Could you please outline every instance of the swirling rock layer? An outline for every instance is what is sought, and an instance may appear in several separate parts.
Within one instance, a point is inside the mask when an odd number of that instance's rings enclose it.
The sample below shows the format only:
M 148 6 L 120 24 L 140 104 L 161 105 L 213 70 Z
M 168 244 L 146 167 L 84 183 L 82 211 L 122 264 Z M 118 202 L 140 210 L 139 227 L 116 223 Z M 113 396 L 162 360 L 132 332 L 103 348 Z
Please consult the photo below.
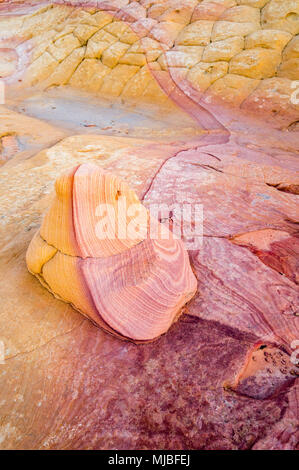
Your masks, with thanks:
M 164 230 L 163 234 L 167 233 L 167 239 L 162 239 L 162 232 L 158 239 L 150 239 L 149 216 L 135 194 L 125 183 L 94 165 L 86 164 L 75 168 L 56 181 L 56 198 L 45 218 L 39 231 L 34 237 L 28 249 L 26 257 L 28 268 L 55 296 L 71 304 L 94 322 L 109 332 L 132 340 L 145 341 L 153 340 L 167 331 L 173 322 L 177 319 L 184 304 L 190 300 L 196 291 L 197 283 L 190 266 L 188 256 L 181 241 L 175 240 L 170 232 Z M 144 234 L 142 234 L 142 226 L 138 228 L 140 235 L 137 237 L 128 229 L 134 220 L 133 216 L 138 209 L 143 211 L 145 218 Z M 97 218 L 106 213 L 105 232 L 98 234 L 97 229 Z M 120 198 L 127 207 L 123 210 L 119 204 Z M 127 215 L 133 206 L 131 217 Z M 104 213 L 96 213 L 100 207 Z

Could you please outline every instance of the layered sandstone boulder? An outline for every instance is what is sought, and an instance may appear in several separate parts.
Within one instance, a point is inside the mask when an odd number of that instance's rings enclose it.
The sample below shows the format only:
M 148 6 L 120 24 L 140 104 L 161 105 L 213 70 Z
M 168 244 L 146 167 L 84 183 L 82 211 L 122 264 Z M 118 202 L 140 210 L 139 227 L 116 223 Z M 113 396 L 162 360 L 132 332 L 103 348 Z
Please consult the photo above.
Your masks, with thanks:
M 0 5 L 0 66 L 8 100 L 0 115 L 0 267 L 1 313 L 0 348 L 0 448 L 7 449 L 297 449 L 299 440 L 298 340 L 299 336 L 298 307 L 298 95 L 297 91 L 298 31 L 298 0 L 221 0 L 147 1 L 111 0 L 88 7 L 77 1 L 41 2 L 4 1 Z M 126 183 L 147 210 L 161 203 L 171 211 L 158 215 L 158 220 L 168 231 L 180 226 L 187 252 L 167 263 L 149 249 L 145 253 L 169 275 L 156 295 L 161 300 L 169 286 L 166 311 L 173 300 L 169 324 L 161 326 L 148 337 L 140 336 L 138 317 L 144 312 L 157 314 L 152 297 L 142 310 L 131 294 L 133 281 L 148 286 L 150 263 L 138 263 L 141 241 L 119 253 L 114 264 L 111 254 L 98 260 L 91 252 L 80 253 L 67 251 L 75 246 L 74 230 L 63 231 L 64 237 L 56 237 L 64 224 L 41 222 L 44 213 L 58 204 L 53 189 L 56 180 L 71 168 L 89 168 L 90 164 Z M 172 129 L 156 128 L 158 118 L 146 121 L 139 130 L 108 135 L 110 123 L 98 128 L 90 118 L 77 133 L 63 121 L 48 123 L 46 109 L 40 120 L 28 115 L 28 98 L 58 96 L 70 95 L 74 101 L 85 94 L 81 103 L 99 105 L 99 97 L 109 104 L 99 110 L 104 115 L 122 102 L 119 123 L 127 122 L 135 105 L 141 122 L 156 105 L 159 119 L 172 117 Z M 200 244 L 189 244 L 193 228 L 188 217 L 181 222 L 172 206 L 201 205 L 204 219 L 197 233 Z M 186 287 L 178 282 L 183 265 L 198 283 L 194 298 L 183 308 L 177 298 Z M 82 270 L 98 303 L 98 311 L 92 311 L 78 270 L 72 269 L 85 260 Z M 82 210 L 76 233 L 89 240 L 88 211 Z M 109 328 L 127 339 L 157 339 L 146 344 L 135 344 L 107 334 Z M 121 287 L 129 288 L 115 311 L 115 293 Z M 103 281 L 103 273 L 117 270 L 114 286 Z M 30 269 L 59 298 L 55 298 L 26 268 L 26 255 Z M 115 322 L 124 313 L 135 322 Z M 196 130 L 183 130 L 192 119 Z M 64 218 L 72 227 L 73 217 Z M 77 310 L 90 315 L 84 318 Z

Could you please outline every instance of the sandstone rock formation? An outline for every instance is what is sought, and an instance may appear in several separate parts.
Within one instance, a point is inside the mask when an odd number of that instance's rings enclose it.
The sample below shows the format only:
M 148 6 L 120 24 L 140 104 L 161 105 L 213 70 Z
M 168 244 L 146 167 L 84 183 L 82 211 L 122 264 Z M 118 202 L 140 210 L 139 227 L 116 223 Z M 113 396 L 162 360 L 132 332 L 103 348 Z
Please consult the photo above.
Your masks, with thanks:
M 40 229 L 33 238 L 27 251 L 26 258 L 28 269 L 58 298 L 70 303 L 96 324 L 112 334 L 136 341 L 151 341 L 165 333 L 181 312 L 182 307 L 192 298 L 196 291 L 197 283 L 190 267 L 188 256 L 181 241 L 174 239 L 172 234 L 163 225 L 154 238 L 150 232 L 158 223 L 152 220 L 134 192 L 123 182 L 109 174 L 105 173 L 95 165 L 85 164 L 71 170 L 56 181 L 56 198 L 45 218 Z M 103 216 L 102 222 L 98 222 L 97 216 Z
M 298 90 L 298 0 L 222 0 L 146 1 L 112 0 L 87 4 L 76 1 L 39 2 L 3 1 L 0 7 L 0 68 L 6 87 L 6 105 L 1 107 L 0 126 L 0 214 L 1 343 L 5 354 L 0 367 L 0 447 L 8 449 L 298 449 L 299 399 L 297 354 L 299 335 L 298 306 Z M 168 332 L 154 342 L 142 345 L 118 340 L 92 324 L 69 305 L 55 298 L 26 270 L 25 255 L 34 233 L 40 228 L 43 213 L 53 204 L 52 188 L 56 179 L 67 169 L 90 162 L 126 181 L 146 208 L 161 201 L 166 204 L 202 204 L 204 216 L 202 246 L 189 250 L 190 265 L 197 279 L 197 293 Z M 119 134 L 111 124 L 97 126 L 95 117 L 80 118 L 80 129 L 65 125 L 67 118 L 48 119 L 48 109 L 40 97 L 50 101 L 52 113 L 61 100 L 59 92 L 80 101 L 81 110 L 92 101 L 102 114 L 119 113 Z M 138 116 L 134 122 L 144 120 L 140 132 L 122 131 L 123 118 L 127 125 L 133 112 Z M 175 213 L 159 219 L 162 224 L 176 225 Z M 172 130 L 154 126 L 172 116 Z M 54 252 L 48 245 L 43 252 L 47 260 Z

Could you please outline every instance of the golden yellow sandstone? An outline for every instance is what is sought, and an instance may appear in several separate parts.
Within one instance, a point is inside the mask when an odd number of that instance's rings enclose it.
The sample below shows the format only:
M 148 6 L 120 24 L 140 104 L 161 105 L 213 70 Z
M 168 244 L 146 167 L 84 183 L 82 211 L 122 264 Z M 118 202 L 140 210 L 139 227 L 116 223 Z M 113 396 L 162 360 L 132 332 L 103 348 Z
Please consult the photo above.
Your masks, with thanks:
M 278 66 L 280 62 L 281 58 L 280 54 L 272 50 L 267 50 L 263 48 L 254 48 L 245 50 L 236 55 L 230 62 L 229 72 L 232 73 L 246 76 L 246 77 L 259 79 L 268 78 L 272 77 L 276 72 Z
M 120 59 L 125 53 L 128 50 L 129 46 L 128 44 L 125 44 L 119 41 L 117 41 L 106 49 L 104 51 L 101 59 L 104 65 L 108 66 L 108 67 L 112 68 L 116 66 Z
M 291 79 L 292 80 L 299 80 L 299 58 L 295 58 L 285 61 L 283 61 L 279 68 L 277 75 L 280 77 L 286 77 Z
M 196 21 L 185 27 L 176 40 L 176 44 L 181 45 L 193 46 L 196 45 L 201 46 L 205 46 L 209 44 L 214 23 L 215 22 L 209 21 L 200 20 Z
M 183 24 L 187 24 L 190 22 L 194 7 L 196 6 L 197 2 L 197 0 L 189 0 L 188 4 L 185 3 L 187 2 L 179 2 L 171 8 L 167 9 L 165 12 L 158 16 L 159 20 L 162 21 L 168 21 L 175 22 Z M 183 5 L 180 4 L 183 3 Z
M 268 29 L 266 30 L 262 30 L 256 31 L 245 38 L 245 48 L 250 49 L 255 47 L 259 47 L 271 49 L 275 49 L 281 52 L 289 41 L 292 39 L 292 35 L 285 31 Z
M 131 65 L 142 66 L 146 64 L 146 58 L 145 54 L 135 53 L 129 52 L 128 50 L 121 58 L 120 56 L 119 63 L 122 64 L 126 64 Z
M 244 37 L 254 32 L 258 29 L 260 29 L 260 25 L 253 22 L 236 22 L 219 20 L 214 24 L 213 31 L 211 37 L 211 41 L 217 41 L 226 39 L 230 37 L 236 37 L 234 36 Z
M 228 74 L 216 81 L 208 90 L 204 99 L 208 102 L 215 100 L 217 102 L 221 100 L 235 106 L 240 106 L 242 103 L 259 84 L 259 80 L 257 80 L 234 74 Z
M 264 7 L 269 0 L 237 0 L 238 5 L 248 5 L 253 7 L 260 8 Z
M 132 78 L 139 69 L 139 67 L 137 66 L 122 64 L 118 64 L 109 74 L 105 76 L 102 86 L 100 90 L 101 95 L 106 96 L 108 95 L 116 97 L 120 95 L 126 84 L 129 79 Z
M 157 60 L 163 50 L 163 48 L 161 44 L 157 41 L 153 39 L 148 37 L 144 37 L 133 44 L 128 51 L 128 53 L 133 54 L 144 54 L 146 55 L 146 59 L 149 63 L 150 62 Z
M 77 37 L 80 42 L 80 44 L 85 44 L 89 38 L 95 34 L 98 30 L 98 27 L 84 24 L 79 24 L 74 31 L 74 35 Z
M 87 59 L 89 58 L 83 60 L 72 76 L 70 80 L 70 85 L 76 88 L 86 90 L 93 92 L 97 92 L 100 88 L 102 84 L 104 78 L 111 70 L 100 61 L 95 59 Z
M 50 245 L 42 239 L 39 233 L 37 232 L 32 240 L 30 247 L 27 252 L 27 256 L 28 268 L 31 273 L 37 274 L 41 273 L 42 268 L 44 264 L 48 261 L 57 253 L 57 249 Z
M 153 76 L 147 65 L 145 65 L 127 82 L 124 88 L 122 93 L 122 97 L 126 99 L 131 100 L 139 99 L 143 94 L 149 83 L 153 81 Z
M 103 55 L 102 54 L 108 47 L 116 42 L 117 42 L 117 38 L 111 34 L 101 29 L 90 38 L 87 44 L 86 55 L 86 57 L 91 58 L 99 58 Z
M 265 6 L 261 13 L 261 20 L 263 28 L 272 29 L 278 29 L 289 32 L 294 35 L 299 33 L 299 0 L 270 0 Z
M 44 80 L 54 71 L 56 67 L 59 63 L 49 52 L 45 51 L 42 55 L 31 64 L 26 71 L 24 82 L 26 85 L 31 86 L 35 85 L 39 82 Z
M 167 45 L 168 47 L 172 47 L 175 42 L 179 36 L 181 32 L 184 27 L 181 23 L 169 22 L 164 21 L 159 23 L 151 30 L 150 35 L 156 40 L 163 44 Z
M 260 9 L 245 5 L 241 5 L 239 6 L 235 6 L 224 11 L 224 12 L 221 16 L 221 20 L 226 21 L 245 23 L 250 22 L 256 24 L 257 28 L 259 26 L 260 18 Z
M 283 52 L 283 60 L 287 60 L 299 58 L 299 36 L 296 36 L 290 41 L 286 47 Z
M 195 88 L 199 91 L 204 91 L 213 83 L 218 79 L 222 77 L 227 73 L 228 67 L 227 62 L 219 61 L 220 62 L 208 63 L 201 63 L 192 68 L 188 74 L 187 77 Z
M 61 24 L 63 25 L 65 21 L 70 13 L 69 7 L 62 5 L 49 5 L 39 10 L 36 14 L 25 16 L 24 20 L 21 17 L 22 26 L 21 26 L 23 34 L 27 34 L 37 36 L 44 33 L 47 30 L 55 29 Z
M 67 84 L 70 79 L 80 63 L 81 63 L 84 57 L 85 53 L 85 46 L 80 48 L 76 49 L 62 62 L 56 67 L 53 73 L 49 76 L 45 82 L 45 87 L 56 85 L 56 86 L 60 85 Z
M 81 44 L 79 40 L 73 34 L 69 34 L 57 40 L 52 44 L 49 46 L 48 51 L 57 61 L 61 61 L 66 57 L 75 49 L 81 46 Z
M 113 21 L 113 22 L 104 27 L 104 30 L 109 33 L 116 37 L 116 38 L 120 39 L 122 35 L 131 31 L 130 27 L 124 22 L 120 21 Z
M 228 61 L 237 54 L 243 50 L 244 46 L 244 41 L 243 37 L 237 37 L 230 37 L 224 40 L 218 41 L 213 42 L 207 46 L 204 50 L 203 54 L 202 59 L 205 62 L 224 61 Z

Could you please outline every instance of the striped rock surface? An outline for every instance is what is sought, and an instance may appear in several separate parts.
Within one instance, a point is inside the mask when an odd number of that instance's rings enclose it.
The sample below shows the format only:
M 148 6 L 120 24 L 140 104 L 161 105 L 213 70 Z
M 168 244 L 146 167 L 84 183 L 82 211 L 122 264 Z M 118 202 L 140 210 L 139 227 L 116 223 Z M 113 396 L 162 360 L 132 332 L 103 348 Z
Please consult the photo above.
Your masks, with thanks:
M 29 246 L 26 257 L 28 269 L 57 297 L 71 304 L 96 324 L 110 333 L 135 341 L 150 341 L 165 333 L 179 316 L 182 308 L 196 293 L 197 281 L 190 267 L 188 255 L 181 241 L 175 240 L 171 232 L 157 222 L 152 222 L 158 227 L 156 240 L 151 238 L 149 216 L 145 208 L 139 201 L 135 193 L 122 180 L 102 171 L 97 165 L 82 164 L 56 180 L 56 198 L 45 218 L 39 231 L 34 237 Z M 97 229 L 99 217 L 105 213 L 103 229 L 100 233 Z M 126 207 L 117 204 L 121 197 Z M 137 220 L 134 212 L 140 212 Z M 136 229 L 134 234 L 133 223 Z

